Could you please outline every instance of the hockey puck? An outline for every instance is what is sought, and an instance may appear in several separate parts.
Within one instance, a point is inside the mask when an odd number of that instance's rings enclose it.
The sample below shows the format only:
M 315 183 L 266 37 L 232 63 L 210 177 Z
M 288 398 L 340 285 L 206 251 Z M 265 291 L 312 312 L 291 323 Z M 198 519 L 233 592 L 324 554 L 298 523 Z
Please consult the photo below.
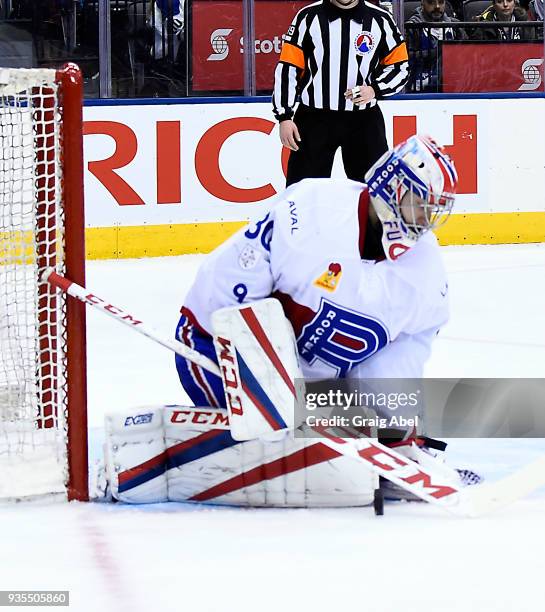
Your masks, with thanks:
M 373 503 L 375 515 L 378 516 L 382 516 L 384 513 L 384 495 L 382 489 L 378 488 L 374 492 L 374 499 Z

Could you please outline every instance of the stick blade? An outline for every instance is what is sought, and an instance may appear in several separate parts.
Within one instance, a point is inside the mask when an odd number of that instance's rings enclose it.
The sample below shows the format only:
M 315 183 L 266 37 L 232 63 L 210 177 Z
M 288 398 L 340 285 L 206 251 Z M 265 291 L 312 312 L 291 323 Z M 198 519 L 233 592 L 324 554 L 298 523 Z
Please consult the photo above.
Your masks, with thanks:
M 537 459 L 511 474 L 496 482 L 472 486 L 463 491 L 463 495 L 468 506 L 470 515 L 476 517 L 491 513 L 525 497 L 545 484 L 545 454 Z

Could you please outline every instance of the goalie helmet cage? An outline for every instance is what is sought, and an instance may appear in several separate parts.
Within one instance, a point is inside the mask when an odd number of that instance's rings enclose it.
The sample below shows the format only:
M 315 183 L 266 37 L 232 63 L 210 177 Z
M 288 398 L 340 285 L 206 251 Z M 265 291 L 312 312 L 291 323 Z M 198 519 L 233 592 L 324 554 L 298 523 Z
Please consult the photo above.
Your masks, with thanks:
M 67 64 L 61 69 L 0 69 L 0 362 L 0 501 L 58 497 L 85 501 L 88 497 L 85 306 L 75 300 L 67 299 L 41 279 L 42 271 L 49 266 L 82 284 L 85 280 L 82 121 L 82 76 L 76 64 Z

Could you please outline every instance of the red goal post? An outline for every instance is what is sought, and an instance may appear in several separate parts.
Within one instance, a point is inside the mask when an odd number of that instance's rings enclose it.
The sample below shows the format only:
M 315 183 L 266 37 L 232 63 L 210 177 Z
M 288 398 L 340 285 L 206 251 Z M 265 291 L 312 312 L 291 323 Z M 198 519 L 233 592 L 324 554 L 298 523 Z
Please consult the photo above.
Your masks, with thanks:
M 0 501 L 44 497 L 84 500 L 88 498 L 85 307 L 74 300 L 67 300 L 41 279 L 44 268 L 51 267 L 81 283 L 85 283 L 82 120 L 82 76 L 76 64 L 68 64 L 61 69 L 0 69 L 0 189 L 1 193 L 0 212 Z

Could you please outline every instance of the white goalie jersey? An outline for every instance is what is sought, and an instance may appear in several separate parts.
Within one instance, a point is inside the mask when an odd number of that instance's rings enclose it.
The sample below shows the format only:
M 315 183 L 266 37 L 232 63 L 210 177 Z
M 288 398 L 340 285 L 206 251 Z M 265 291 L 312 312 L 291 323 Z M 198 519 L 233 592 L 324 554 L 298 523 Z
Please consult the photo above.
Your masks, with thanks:
M 420 377 L 434 336 L 448 318 L 447 280 L 435 236 L 429 231 L 414 246 L 395 261 L 362 259 L 368 220 L 369 194 L 364 184 L 344 179 L 306 179 L 286 190 L 261 218 L 252 222 L 206 258 L 186 299 L 183 310 L 195 324 L 207 333 L 212 334 L 211 315 L 215 310 L 272 296 L 279 300 L 294 329 L 303 373 L 306 378 L 359 377 Z

